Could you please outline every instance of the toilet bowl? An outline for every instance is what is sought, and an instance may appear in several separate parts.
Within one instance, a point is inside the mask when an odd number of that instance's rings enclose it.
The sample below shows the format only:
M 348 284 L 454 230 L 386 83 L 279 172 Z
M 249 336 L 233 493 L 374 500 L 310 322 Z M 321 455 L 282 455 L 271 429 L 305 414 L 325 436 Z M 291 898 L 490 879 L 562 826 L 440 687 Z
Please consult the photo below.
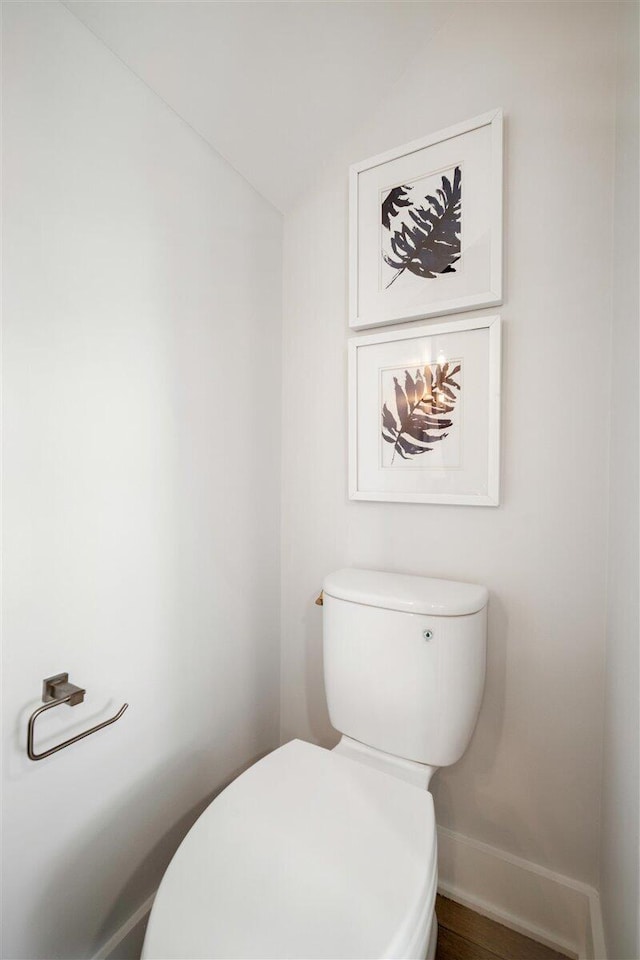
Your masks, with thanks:
M 433 800 L 427 788 L 436 767 L 455 762 L 466 749 L 477 717 L 484 681 L 487 590 L 475 585 L 366 571 L 342 570 L 325 579 L 324 636 L 325 678 L 330 718 L 343 737 L 332 751 L 296 739 L 271 753 L 242 774 L 209 805 L 180 845 L 158 889 L 145 937 L 142 960 L 171 960 L 233 958 L 349 960 L 353 958 L 394 958 L 434 960 L 436 945 L 437 846 Z
M 159 888 L 146 935 L 142 957 L 169 960 L 228 958 L 425 958 L 433 925 L 437 877 L 435 820 L 431 794 L 414 785 L 309 743 L 294 740 L 258 762 L 215 799 L 190 831 L 174 857 Z

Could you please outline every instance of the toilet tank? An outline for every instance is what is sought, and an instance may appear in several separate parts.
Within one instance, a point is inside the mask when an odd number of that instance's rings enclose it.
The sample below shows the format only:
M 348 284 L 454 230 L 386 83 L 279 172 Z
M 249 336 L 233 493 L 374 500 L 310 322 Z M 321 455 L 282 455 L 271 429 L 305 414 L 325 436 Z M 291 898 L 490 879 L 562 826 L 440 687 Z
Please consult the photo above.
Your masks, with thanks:
M 475 584 L 356 569 L 343 569 L 329 575 L 324 582 L 324 673 L 329 714 L 333 726 L 344 735 L 392 755 L 434 766 L 454 764 L 463 755 L 474 729 L 482 697 L 485 676 L 487 588 Z

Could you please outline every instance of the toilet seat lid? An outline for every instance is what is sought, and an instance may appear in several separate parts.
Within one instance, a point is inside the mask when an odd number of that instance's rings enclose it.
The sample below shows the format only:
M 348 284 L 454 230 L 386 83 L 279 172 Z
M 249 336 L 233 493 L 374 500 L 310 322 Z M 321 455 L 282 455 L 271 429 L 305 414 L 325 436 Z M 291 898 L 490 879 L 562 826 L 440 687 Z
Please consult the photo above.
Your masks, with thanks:
M 300 741 L 291 741 L 250 768 L 213 801 L 185 837 L 164 877 L 155 900 L 145 940 L 143 959 L 226 958 L 362 958 L 406 956 L 419 927 L 428 927 L 435 893 L 436 877 L 435 821 L 431 794 L 409 783 L 319 747 Z

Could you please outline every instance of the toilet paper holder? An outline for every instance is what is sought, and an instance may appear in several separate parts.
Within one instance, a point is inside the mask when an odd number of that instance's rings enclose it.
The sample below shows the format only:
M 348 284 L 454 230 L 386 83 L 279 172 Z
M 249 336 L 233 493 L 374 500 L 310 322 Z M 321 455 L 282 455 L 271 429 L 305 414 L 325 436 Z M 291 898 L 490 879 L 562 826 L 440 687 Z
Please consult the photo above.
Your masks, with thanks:
M 74 706 L 84 701 L 85 689 L 70 683 L 68 673 L 61 673 L 43 680 L 42 697 L 44 704 L 33 712 L 28 721 L 27 738 L 27 756 L 34 761 L 43 759 L 55 753 L 119 720 L 128 707 L 128 703 L 124 703 L 118 712 L 112 717 L 40 753 L 36 753 L 34 749 L 34 737 L 36 720 L 43 713 L 53 708 L 66 703 L 70 706 Z

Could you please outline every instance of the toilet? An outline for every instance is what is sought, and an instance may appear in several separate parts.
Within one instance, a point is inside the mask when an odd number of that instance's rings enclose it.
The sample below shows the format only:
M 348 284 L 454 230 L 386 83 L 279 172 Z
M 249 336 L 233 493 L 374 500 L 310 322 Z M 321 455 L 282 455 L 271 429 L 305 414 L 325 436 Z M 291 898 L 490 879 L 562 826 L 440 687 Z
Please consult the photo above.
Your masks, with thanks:
M 466 750 L 478 716 L 485 675 L 487 589 L 478 585 L 365 570 L 343 569 L 329 575 L 323 585 L 324 672 L 330 720 L 343 737 L 332 751 L 297 739 L 275 750 L 241 775 L 210 804 L 188 833 L 168 867 L 155 898 L 142 951 L 143 960 L 210 960 L 221 958 L 276 960 L 383 958 L 434 959 L 436 944 L 437 843 L 433 802 L 428 787 L 435 769 L 455 763 Z

